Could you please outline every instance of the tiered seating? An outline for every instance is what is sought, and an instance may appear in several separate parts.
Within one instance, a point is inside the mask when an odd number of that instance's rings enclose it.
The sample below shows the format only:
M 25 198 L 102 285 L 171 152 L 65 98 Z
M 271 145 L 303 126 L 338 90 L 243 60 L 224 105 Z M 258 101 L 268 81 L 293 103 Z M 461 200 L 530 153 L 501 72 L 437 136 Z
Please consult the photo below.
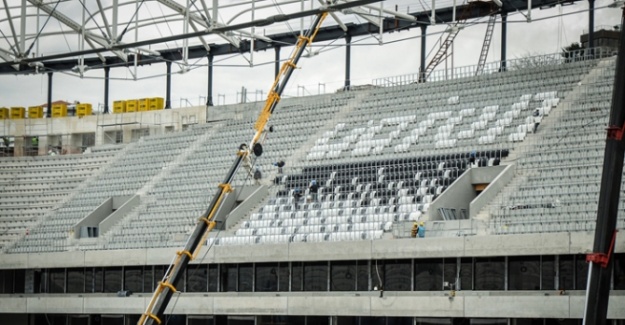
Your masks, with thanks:
M 194 225 L 201 212 L 206 209 L 207 201 L 213 194 L 217 184 L 221 181 L 229 166 L 227 162 L 231 163 L 234 156 L 230 153 L 235 153 L 239 142 L 244 140 L 245 133 L 250 133 L 251 123 L 230 122 L 223 125 L 195 126 L 194 132 L 208 135 L 209 141 L 200 139 L 201 143 L 180 165 L 170 168 L 169 173 L 150 190 L 149 195 L 136 210 L 134 214 L 128 217 L 119 228 L 110 231 L 108 248 L 124 248 L 166 246 L 172 244 L 176 234 L 186 233 L 188 229 Z M 230 144 L 225 144 L 228 137 L 232 140 Z
M 264 146 L 265 152 L 259 161 L 264 171 L 268 171 L 274 169 L 271 165 L 271 163 L 285 158 L 291 156 L 295 150 L 301 148 L 303 144 L 319 131 L 327 128 L 327 124 L 332 122 L 336 113 L 347 105 L 353 94 L 349 93 L 317 96 L 313 98 L 303 98 L 292 104 L 293 100 L 289 101 L 282 101 L 280 105 L 284 105 L 277 110 L 269 124 L 273 124 L 275 130 L 273 134 L 269 134 L 268 139 Z
M 561 106 L 572 105 L 567 94 L 599 61 L 564 63 L 461 79 L 407 85 L 312 97 L 282 100 L 270 122 L 274 129 L 263 143 L 265 153 L 255 161 L 267 178 L 275 173 L 272 163 L 279 160 L 287 160 L 286 174 L 277 178 L 268 201 L 235 229 L 217 240 L 220 245 L 274 242 L 378 239 L 396 222 L 417 219 L 440 194 L 467 169 L 470 152 L 476 152 L 476 167 L 499 164 L 509 153 L 530 143 L 534 146 L 538 137 L 558 115 Z M 135 194 L 141 187 L 148 191 L 139 206 L 106 235 L 100 248 L 116 248 L 178 246 L 181 237 L 193 227 L 232 164 L 239 144 L 248 142 L 254 133 L 254 119 L 190 129 L 180 133 L 146 138 L 128 148 L 119 160 L 30 232 L 12 251 L 52 251 L 66 249 L 68 229 L 108 197 Z M 576 156 L 570 156 L 555 138 L 565 129 L 556 129 L 527 159 L 521 151 L 522 169 L 533 170 L 537 160 L 541 169 L 531 172 L 518 197 L 510 196 L 509 202 L 534 209 L 555 209 L 545 204 L 557 187 L 539 182 L 541 178 L 557 180 L 560 175 L 555 167 L 565 159 L 576 161 L 600 156 L 591 142 Z M 579 119 L 565 120 L 563 127 L 576 126 L 580 128 L 603 114 L 609 85 L 605 82 L 594 88 L 597 92 L 575 101 L 580 107 Z M 310 179 L 316 179 L 321 186 L 314 202 L 294 202 L 292 192 L 296 187 L 305 190 Z M 545 119 L 538 134 L 527 140 L 534 127 L 533 113 L 537 108 Z M 233 182 L 235 186 L 252 183 L 243 167 Z M 520 202 L 531 193 L 542 193 L 542 205 Z M 571 195 L 580 187 L 570 186 Z M 590 205 L 578 206 L 580 212 Z M 497 219 L 509 218 L 508 213 Z
M 489 162 L 496 164 L 508 154 L 507 150 L 470 153 L 463 153 L 425 157 L 402 158 L 389 160 L 364 161 L 334 165 L 308 166 L 303 169 L 301 174 L 292 174 L 279 177 L 279 182 L 284 186 L 270 202 L 251 216 L 249 221 L 245 221 L 235 234 L 239 239 L 221 238 L 217 244 L 240 244 L 291 241 L 325 241 L 371 239 L 380 239 L 384 231 L 390 231 L 394 221 L 418 220 L 421 214 L 426 211 L 430 203 L 460 176 L 471 164 L 471 155 L 475 156 L 475 166 L 486 166 Z M 321 185 L 316 196 L 309 192 L 308 185 L 313 178 Z M 305 199 L 298 201 L 293 196 L 293 192 L 298 189 L 303 192 Z
M 534 112 L 537 108 L 542 116 L 547 116 L 563 97 L 596 62 L 577 64 L 557 65 L 474 78 L 435 83 L 411 85 L 373 90 L 354 111 L 342 119 L 335 120 L 334 126 L 319 137 L 307 153 L 301 175 L 289 175 L 281 179 L 285 187 L 269 204 L 256 213 L 236 233 L 239 239 L 220 240 L 218 244 L 244 244 L 252 242 L 333 240 L 337 237 L 333 233 L 356 230 L 341 239 L 363 239 L 376 238 L 354 226 L 373 218 L 385 222 L 416 220 L 428 206 L 466 167 L 466 162 L 444 161 L 450 157 L 467 159 L 468 152 L 477 148 L 500 153 L 478 158 L 477 166 L 494 165 L 520 142 L 534 129 Z M 319 202 L 304 205 L 296 212 L 291 191 L 296 187 L 304 189 L 312 178 L 317 178 L 324 187 L 319 190 Z M 334 163 L 337 170 L 325 170 L 320 174 L 305 175 L 307 170 L 318 164 Z M 420 159 L 430 160 L 436 166 L 433 174 L 427 169 L 420 173 L 413 165 Z M 396 172 L 387 175 L 385 171 L 400 169 L 410 164 L 403 180 Z M 376 230 L 389 229 L 387 224 L 369 224 Z M 383 166 L 370 159 L 392 158 Z M 352 166 L 351 171 L 339 170 L 341 165 Z M 445 169 L 445 164 L 457 169 Z
M 483 150 L 514 148 L 516 142 L 522 141 L 528 133 L 532 132 L 534 123 L 533 112 L 538 108 L 542 115 L 548 115 L 550 111 L 559 101 L 566 91 L 570 90 L 589 69 L 591 65 L 571 64 L 564 67 L 557 65 L 526 71 L 518 71 L 488 76 L 434 83 L 418 84 L 374 90 L 344 121 L 337 121 L 334 128 L 324 134 L 307 154 L 307 159 L 312 163 L 328 161 L 342 162 L 372 156 L 409 156 L 417 152 L 426 155 L 441 153 L 453 153 L 478 147 Z
M 44 156 L 13 158 L 4 158 L 0 160 L 0 250 L 25 234 L 56 204 L 72 193 L 78 185 L 113 159 L 119 148 L 102 152 L 80 155 Z
M 546 232 L 567 231 L 584 231 L 594 229 L 605 145 L 606 129 L 614 79 L 614 59 L 609 59 L 603 63 L 597 79 L 583 86 L 578 98 L 572 102 L 565 103 L 568 108 L 559 114 L 553 115 L 555 119 L 550 127 L 546 128 L 540 142 L 533 144 L 528 153 L 519 163 L 519 167 L 526 176 L 515 186 L 509 189 L 498 202 L 491 207 L 492 221 L 492 232 L 499 233 Z
M 185 234 L 194 227 L 198 217 L 205 211 L 216 190 L 234 161 L 239 144 L 248 142 L 254 134 L 253 122 L 232 121 L 212 128 L 213 135 L 209 138 L 183 162 L 175 168 L 151 190 L 147 203 L 139 207 L 136 214 L 128 218 L 122 226 L 111 234 L 110 248 L 150 247 L 161 246 L 180 246 L 180 240 L 176 240 L 177 235 Z M 298 148 L 323 126 L 348 100 L 339 96 L 321 96 L 312 100 L 305 98 L 284 100 L 281 104 L 282 108 L 273 115 L 270 124 L 275 125 L 273 132 L 269 133 L 263 144 L 265 149 L 263 154 L 256 162 L 268 175 L 274 167 L 270 166 L 272 162 L 285 158 Z M 243 166 L 235 180 L 234 185 L 251 184 L 250 178 Z
M 135 194 L 142 187 L 160 172 L 188 146 L 194 140 L 198 133 L 191 130 L 178 133 L 145 138 L 141 141 L 127 148 L 123 155 L 106 168 L 100 176 L 91 180 L 89 186 L 83 189 L 62 206 L 52 213 L 33 229 L 9 251 L 13 252 L 36 251 L 56 251 L 66 249 L 68 243 L 67 239 L 71 228 L 80 220 L 109 197 Z

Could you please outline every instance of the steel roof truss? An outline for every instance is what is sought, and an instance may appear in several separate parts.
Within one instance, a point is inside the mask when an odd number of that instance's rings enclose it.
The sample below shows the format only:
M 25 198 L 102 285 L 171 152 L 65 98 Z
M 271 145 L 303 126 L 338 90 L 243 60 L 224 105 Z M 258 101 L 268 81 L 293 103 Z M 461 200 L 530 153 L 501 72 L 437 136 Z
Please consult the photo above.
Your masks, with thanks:
M 0 48 L 0 59 L 2 59 L 7 62 L 14 62 L 15 60 L 13 56 L 12 57 L 13 53 L 9 51 L 2 48 Z M 11 66 L 16 70 L 19 70 L 19 65 L 15 64 Z
M 22 52 L 22 51 L 19 46 L 19 42 L 18 41 L 17 36 L 10 11 L 9 7 L 6 0 L 3 0 L 7 17 L 7 18 L 11 31 L 14 41 L 14 50 L 15 54 L 17 57 L 21 56 Z
M 105 38 L 86 30 L 83 31 L 83 27 L 65 15 L 44 4 L 41 0 L 27 0 L 32 4 L 71 29 L 77 33 L 83 33 L 85 39 L 90 46 L 95 49 L 98 48 L 89 40 L 93 41 L 106 48 L 110 48 L 111 46 L 110 40 L 106 39 Z M 127 62 L 127 55 L 121 51 L 113 50 L 112 52 L 122 59 L 123 61 Z
M 377 20 L 371 18 L 369 13 L 366 12 L 366 11 L 359 7 L 354 7 L 349 9 L 345 11 L 350 11 L 355 14 L 369 22 L 377 27 L 380 27 L 380 22 Z M 345 2 L 348 3 L 350 2 Z
M 111 29 L 102 6 L 101 1 L 102 0 L 96 0 L 99 10 L 101 16 L 103 21 L 104 26 L 106 30 L 107 34 L 109 38 L 114 39 L 112 36 Z

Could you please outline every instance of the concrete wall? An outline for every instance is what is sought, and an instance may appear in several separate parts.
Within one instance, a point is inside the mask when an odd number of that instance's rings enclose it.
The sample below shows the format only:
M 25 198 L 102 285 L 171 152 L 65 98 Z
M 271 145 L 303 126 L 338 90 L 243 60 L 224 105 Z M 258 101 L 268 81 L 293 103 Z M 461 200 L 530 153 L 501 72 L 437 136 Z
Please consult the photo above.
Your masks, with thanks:
M 96 132 L 96 145 L 101 145 L 105 143 L 104 133 L 108 131 L 124 131 L 124 142 L 131 142 L 132 129 L 142 129 L 149 128 L 152 134 L 163 134 L 166 127 L 173 127 L 173 131 L 180 131 L 184 124 L 191 124 L 204 123 L 206 119 L 206 106 L 178 109 L 118 114 L 105 114 L 88 116 L 80 118 L 76 117 L 8 120 L 4 123 L 0 123 L 0 134 L 15 136 L 15 144 L 16 156 L 22 155 L 23 137 L 28 136 L 35 136 L 46 137 L 46 141 L 40 143 L 40 154 L 47 152 L 47 145 L 58 145 L 57 141 L 48 141 L 47 136 L 60 139 L 64 150 L 73 150 L 82 145 L 82 138 L 79 134 Z M 234 116 L 231 111 L 228 115 L 226 109 L 214 109 L 223 112 L 212 114 L 222 119 Z
M 583 291 L 571 291 L 561 296 L 556 290 L 539 291 L 458 291 L 453 298 L 448 291 L 425 292 L 382 292 L 340 292 L 210 293 L 182 293 L 175 305 L 175 314 L 298 315 L 348 315 L 426 317 L 481 317 L 513 318 L 534 317 L 561 318 L 581 318 L 584 308 Z M 209 252 L 205 246 L 199 254 L 206 257 L 191 263 L 230 263 L 253 262 L 422 258 L 439 257 L 547 255 L 556 254 L 583 254 L 591 251 L 594 234 L 581 232 L 490 236 L 473 236 L 452 238 L 394 239 L 369 241 L 275 244 L 239 246 L 215 246 Z M 135 314 L 142 313 L 152 294 L 135 294 L 128 297 L 118 297 L 114 294 L 82 294 L 76 295 L 32 294 L 0 295 L 0 313 L 81 313 Z M 0 255 L 0 268 L 42 268 L 168 264 L 179 248 L 85 251 Z M 625 291 L 612 291 L 608 318 L 625 319 Z M 615 248 L 616 252 L 625 252 L 625 236 L 619 232 Z
M 488 187 L 476 198 L 470 203 L 469 214 L 470 218 L 474 218 L 479 212 L 484 207 L 494 199 L 497 194 L 501 192 L 506 185 L 512 180 L 515 175 L 515 171 L 516 169 L 514 164 L 510 165 L 504 165 L 492 167 L 496 172 L 496 176 L 493 180 L 492 175 L 481 175 L 481 172 L 478 168 L 474 176 L 474 183 L 486 183 L 484 182 L 479 182 L 476 180 L 482 180 L 488 177 L 490 178 Z
M 235 189 L 235 194 L 239 202 L 243 197 L 243 201 L 231 211 L 225 222 L 225 229 L 229 229 L 237 223 L 244 217 L 248 216 L 251 210 L 266 198 L 268 194 L 268 187 L 264 185 L 260 186 L 247 186 L 240 189 Z
M 181 293 L 175 304 L 171 303 L 166 313 L 205 315 L 218 314 L 251 315 L 348 315 L 418 317 L 530 318 L 538 317 L 551 318 L 583 318 L 584 298 L 583 291 L 573 291 L 561 296 L 558 291 L 534 291 L 530 292 L 518 291 L 457 291 L 452 298 L 449 291 L 427 292 L 392 292 L 386 291 L 381 295 L 376 291 L 370 292 L 316 292 L 294 293 L 283 292 L 267 293 Z M 129 297 L 118 297 L 113 294 L 83 294 L 79 295 L 21 295 L 9 297 L 0 297 L 0 313 L 137 314 L 143 312 L 150 299 L 152 294 L 134 294 Z M 608 311 L 608 319 L 625 319 L 625 296 L 621 293 L 612 291 Z
M 97 227 L 101 221 L 111 214 L 113 207 L 113 198 L 108 198 L 101 204 L 95 209 L 77 223 L 73 228 L 73 238 L 77 239 L 81 238 L 80 229 L 82 226 Z
M 492 200 L 499 190 L 505 186 L 513 176 L 514 168 L 507 166 L 501 165 L 499 166 L 483 167 L 470 169 L 460 177 L 433 202 L 432 202 L 425 215 L 425 220 L 442 220 L 438 208 L 445 208 L 456 209 L 457 216 L 462 209 L 467 210 L 471 219 L 485 205 Z M 474 189 L 474 184 L 489 184 L 486 190 L 482 191 L 479 196 Z M 508 170 L 503 177 L 499 175 L 506 170 Z M 486 191 L 492 186 L 493 187 L 490 191 Z
M 591 252 L 594 234 L 589 232 L 578 233 L 556 233 L 452 237 L 428 237 L 415 240 L 410 238 L 402 239 L 384 239 L 372 241 L 356 241 L 309 243 L 269 244 L 237 246 L 214 246 L 208 253 L 206 246 L 201 249 L 200 256 L 206 255 L 203 263 L 227 263 L 299 261 L 420 258 L 441 257 L 506 256 L 571 254 L 583 254 Z M 120 250 L 98 250 L 44 253 L 16 254 L 0 254 L 0 269 L 111 266 L 138 265 L 169 265 L 179 247 L 167 248 Z M 619 232 L 617 237 L 616 252 L 625 252 L 625 235 Z
M 437 198 L 433 201 L 425 214 L 424 220 L 443 220 L 438 210 L 440 208 L 455 208 L 458 214 L 462 208 L 468 211 L 470 202 L 475 198 L 476 194 L 473 188 L 472 176 L 471 175 L 474 168 L 465 173 L 461 176 Z
M 226 222 L 228 218 L 230 213 L 236 205 L 238 196 L 236 188 L 233 191 L 222 196 L 222 201 L 212 220 L 215 222 L 215 229 L 222 229 L 220 230 L 226 229 Z
M 229 119 L 255 119 L 264 102 L 254 102 L 252 103 L 210 107 L 200 106 L 163 110 L 117 114 L 103 114 L 81 117 L 4 120 L 0 125 L 0 134 L 14 136 L 15 156 L 23 156 L 24 137 L 40 136 L 39 149 L 39 155 L 46 155 L 49 145 L 61 145 L 63 150 L 68 153 L 78 153 L 82 144 L 82 133 L 95 133 L 96 146 L 111 143 L 106 136 L 107 132 L 115 132 L 119 131 L 123 133 L 123 142 L 128 143 L 132 141 L 132 130 L 149 129 L 150 134 L 161 134 L 171 131 L 180 131 L 184 125 L 190 125 Z
M 497 166 L 483 167 L 469 169 L 471 173 L 470 173 L 473 184 L 487 184 L 493 182 L 496 177 L 508 166 L 505 165 L 501 165 Z
M 117 210 L 112 213 L 107 217 L 99 223 L 99 233 L 102 234 L 106 232 L 115 224 L 119 221 L 137 206 L 140 204 L 140 195 L 135 195 L 133 196 L 123 196 L 113 197 L 113 202 L 112 207 Z

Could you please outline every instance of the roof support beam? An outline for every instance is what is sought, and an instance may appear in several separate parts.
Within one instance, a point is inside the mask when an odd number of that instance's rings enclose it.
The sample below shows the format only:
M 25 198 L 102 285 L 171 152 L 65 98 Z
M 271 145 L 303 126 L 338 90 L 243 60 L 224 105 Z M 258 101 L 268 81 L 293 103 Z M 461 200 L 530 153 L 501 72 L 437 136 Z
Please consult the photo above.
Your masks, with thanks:
M 52 17 L 56 19 L 77 33 L 83 33 L 83 28 L 82 26 L 63 14 L 55 10 L 49 6 L 44 4 L 41 0 L 28 0 L 31 4 L 35 6 L 45 12 Z M 89 31 L 84 30 L 85 39 L 90 46 L 95 49 L 96 48 L 91 41 L 98 43 L 101 47 L 110 48 L 111 46 L 110 41 Z M 111 51 L 124 61 L 127 62 L 127 55 L 122 52 L 123 51 L 113 50 Z
M 101 3 L 101 0 L 96 0 L 99 10 L 101 16 L 104 24 L 104 26 L 108 35 L 109 39 L 114 39 L 116 38 L 112 37 L 111 29 Z M 115 10 L 117 9 L 115 5 L 113 5 L 113 10 Z
M 12 19 L 9 7 L 6 0 L 3 0 L 4 5 L 8 20 L 8 21 L 14 41 L 14 46 L 15 50 L 14 50 L 16 57 L 20 57 L 22 53 L 23 49 L 20 49 L 19 44 L 13 23 L 13 19 Z
M 365 5 L 361 7 L 363 7 L 374 10 L 384 12 L 384 13 L 392 15 L 398 18 L 404 19 L 409 21 L 416 22 L 416 18 L 414 16 L 407 14 L 399 12 L 393 10 L 376 7 L 371 5 Z M 343 0 L 343 2 L 349 2 L 344 0 Z
M 199 36 L 198 38 L 204 47 L 207 51 L 208 52 L 210 51 L 210 47 L 204 38 L 205 37 Z M 198 32 L 199 30 L 199 29 L 196 24 L 192 21 L 189 21 L 190 25 L 195 32 Z
M 118 35 L 118 0 L 113 0 L 112 9 L 112 20 L 113 20 L 111 28 L 112 29 L 111 34 L 111 38 L 115 40 L 117 39 Z
M 339 26 L 344 32 L 347 32 L 348 30 L 346 25 L 341 21 L 337 15 L 332 12 L 329 12 L 330 15 L 333 19 Z M 324 0 L 319 0 L 317 1 L 323 5 L 325 2 Z
M 24 54 L 25 56 L 26 46 L 26 15 L 27 17 L 26 8 L 26 0 L 22 0 L 21 9 L 21 16 L 20 25 L 21 23 L 20 29 L 21 27 L 20 36 L 21 36 L 19 49 L 23 56 Z
M 209 29 L 214 26 L 221 27 L 216 20 L 212 20 L 213 24 L 209 24 L 209 22 L 202 17 L 196 14 L 192 14 L 189 9 L 172 0 L 156 0 L 160 3 L 171 9 L 184 17 L 186 23 L 186 20 L 192 21 L 205 28 L 205 29 Z M 239 47 L 240 45 L 240 39 L 233 36 L 222 33 L 218 33 L 219 37 L 220 36 L 234 46 Z
M 0 58 L 8 62 L 14 62 L 15 60 L 11 52 L 0 48 Z M 13 66 L 12 64 L 13 69 L 18 70 L 19 70 L 19 66 L 18 64 L 14 64 Z
M 377 27 L 381 27 L 379 21 L 371 18 L 369 13 L 368 13 L 364 10 L 358 7 L 354 7 L 349 9 L 346 11 L 350 11 L 364 19 L 371 24 Z M 350 3 L 348 2 L 346 1 L 346 3 Z
M 75 59 L 58 60 L 86 54 L 107 52 L 106 49 L 84 50 L 89 53 L 74 52 L 35 58 L 24 58 L 20 64 L 20 73 L 35 73 L 35 66 L 29 67 L 28 63 L 43 62 L 47 68 L 58 70 L 68 70 L 75 66 Z M 389 17 L 384 18 L 382 26 L 383 32 L 408 30 L 422 26 L 428 26 L 430 21 L 430 12 L 429 8 L 424 11 L 416 11 L 408 13 L 417 19 L 417 22 Z M 254 48 L 255 52 L 295 43 L 297 39 L 289 32 L 269 35 L 263 38 L 256 37 Z M 530 4 L 532 8 L 556 6 L 562 0 L 505 0 L 501 9 L 502 12 L 522 12 L 527 11 Z M 127 44 L 116 44 L 117 49 L 135 49 L 186 37 L 195 37 L 211 34 L 211 30 L 204 30 L 200 30 L 187 36 L 183 35 L 166 37 Z M 227 43 L 215 44 L 210 45 L 210 51 L 214 56 L 238 54 L 250 51 L 249 40 L 243 39 L 239 49 Z M 334 40 L 345 37 L 345 31 L 342 27 L 335 25 L 321 28 L 316 38 L 317 42 Z M 378 33 L 379 29 L 367 22 L 356 24 L 350 23 L 345 24 L 351 36 L 354 37 Z M 239 30 L 253 26 L 264 26 L 272 23 L 274 17 L 270 17 L 262 21 L 239 24 L 229 24 L 230 27 L 221 28 L 220 32 L 233 31 L 238 32 Z M 466 5 L 459 5 L 456 10 L 466 13 L 466 19 L 486 16 L 491 14 L 490 10 L 485 10 L 478 6 L 466 9 Z M 450 23 L 453 18 L 453 7 L 435 9 L 438 23 Z M 203 57 L 207 55 L 206 45 L 189 46 L 189 59 Z M 158 50 L 163 57 L 181 60 L 180 48 Z M 12 62 L 4 62 L 0 61 L 0 74 L 12 74 L 16 73 Z M 103 65 L 101 59 L 90 57 L 85 57 L 85 64 L 94 69 L 101 69 Z M 152 56 L 141 56 L 138 65 L 145 65 L 163 62 Z M 124 66 L 126 62 L 114 56 L 107 56 L 106 60 L 107 64 Z M 216 13 L 218 8 L 206 6 L 205 11 Z M 208 0 L 199 0 L 208 5 Z M 570 0 L 575 4 L 581 0 Z M 28 0 L 40 3 L 40 0 Z M 213 23 L 209 16 L 208 22 Z M 218 1 L 213 0 L 213 5 Z
M 208 6 L 206 4 L 205 0 L 200 0 L 201 6 L 202 4 L 202 9 L 203 9 L 206 20 L 210 23 L 210 22 L 212 19 L 210 14 L 208 10 Z
M 210 28 L 212 28 L 217 27 L 218 7 L 218 0 L 213 0 L 212 13 L 211 25 Z

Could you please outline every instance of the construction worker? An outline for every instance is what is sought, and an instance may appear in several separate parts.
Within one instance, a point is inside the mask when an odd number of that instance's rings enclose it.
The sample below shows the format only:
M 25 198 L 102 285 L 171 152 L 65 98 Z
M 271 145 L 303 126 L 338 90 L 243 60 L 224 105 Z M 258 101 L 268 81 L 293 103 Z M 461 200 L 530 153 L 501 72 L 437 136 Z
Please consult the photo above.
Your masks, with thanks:
M 293 192 L 293 201 L 295 210 L 298 210 L 299 208 L 299 201 L 302 196 L 302 191 L 299 189 L 301 188 L 296 188 Z
M 423 221 L 419 223 L 417 234 L 419 238 L 424 238 L 425 236 L 425 230 L 426 232 L 425 226 Z
M 417 237 L 418 229 L 419 231 L 419 226 L 417 222 L 414 222 L 411 230 L 411 236 L 412 238 L 416 238 Z
M 278 175 L 283 174 L 283 167 L 285 166 L 285 162 L 283 160 L 279 160 L 281 161 L 275 162 L 272 164 L 277 167 L 278 167 Z
M 254 174 L 253 176 L 256 185 L 260 185 L 261 184 L 262 174 L 260 167 L 261 166 L 255 166 Z
M 309 202 L 316 202 L 317 200 L 318 189 L 319 187 L 316 180 L 314 178 L 310 183 L 309 188 L 309 192 L 310 198 Z
M 254 173 L 252 168 L 251 153 L 248 148 L 248 146 L 244 143 L 239 146 L 239 150 L 238 155 L 242 156 L 242 163 L 243 167 L 247 170 L 248 175 L 253 178 Z

